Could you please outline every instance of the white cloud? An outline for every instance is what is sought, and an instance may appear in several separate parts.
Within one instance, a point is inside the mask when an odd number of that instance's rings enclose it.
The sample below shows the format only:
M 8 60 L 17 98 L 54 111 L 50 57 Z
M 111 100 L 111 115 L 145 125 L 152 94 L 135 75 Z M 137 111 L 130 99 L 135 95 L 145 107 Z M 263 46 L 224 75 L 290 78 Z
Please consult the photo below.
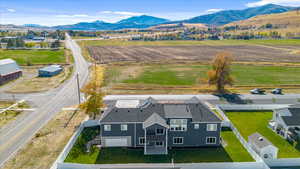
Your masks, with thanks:
M 137 16 L 145 14 L 143 13 L 134 12 L 122 11 L 102 11 L 98 13 L 105 14 L 116 15 L 120 15 L 123 16 L 121 15 L 126 16 Z
M 225 9 L 209 9 L 207 10 L 203 13 L 209 14 L 218 12 L 223 10 Z
M 255 7 L 264 5 L 269 4 L 274 4 L 286 6 L 292 6 L 296 7 L 300 6 L 300 0 L 262 0 L 258 1 L 249 3 L 246 4 L 247 7 Z
M 72 15 L 56 15 L 56 17 L 61 18 L 84 18 L 89 17 L 89 15 L 83 14 L 76 14 Z
M 7 11 L 13 13 L 17 11 L 14 9 L 9 8 L 8 10 L 7 8 Z

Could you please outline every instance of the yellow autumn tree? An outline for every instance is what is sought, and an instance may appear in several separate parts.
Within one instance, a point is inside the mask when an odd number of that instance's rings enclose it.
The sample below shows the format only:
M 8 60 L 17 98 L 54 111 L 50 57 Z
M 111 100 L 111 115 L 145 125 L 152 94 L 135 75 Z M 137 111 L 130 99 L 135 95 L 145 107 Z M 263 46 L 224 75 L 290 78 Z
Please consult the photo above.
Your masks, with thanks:
M 86 101 L 80 105 L 80 109 L 84 111 L 90 117 L 94 119 L 95 119 L 97 114 L 99 113 L 101 108 L 103 108 L 104 105 L 103 100 L 104 94 L 102 90 L 103 86 L 104 76 L 104 68 L 101 66 L 96 66 L 96 65 L 92 68 L 92 72 L 93 72 L 90 80 L 81 90 L 85 95 Z
M 232 56 L 230 53 L 226 52 L 222 52 L 217 54 L 212 63 L 212 70 L 209 70 L 207 73 L 208 77 L 208 81 L 207 79 L 209 85 L 215 85 L 218 93 L 225 93 L 225 86 L 228 85 L 232 85 L 234 81 L 231 75 L 231 72 Z

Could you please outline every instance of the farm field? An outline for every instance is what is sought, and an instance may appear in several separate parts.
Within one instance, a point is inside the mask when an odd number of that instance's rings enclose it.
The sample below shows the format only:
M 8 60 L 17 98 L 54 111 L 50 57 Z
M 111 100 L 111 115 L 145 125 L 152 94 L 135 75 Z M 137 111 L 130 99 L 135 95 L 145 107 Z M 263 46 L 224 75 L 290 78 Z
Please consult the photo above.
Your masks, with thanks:
M 300 62 L 300 55 L 296 52 L 292 52 L 296 49 L 289 49 L 288 50 L 289 46 L 287 46 L 280 48 L 262 46 L 246 45 L 236 45 L 216 46 L 210 45 L 188 46 L 189 45 L 183 46 L 177 45 L 179 46 L 89 46 L 88 49 L 89 52 L 92 57 L 104 63 L 122 62 L 126 61 L 131 62 L 148 62 L 161 61 L 161 60 L 170 62 L 179 61 L 208 61 L 212 60 L 215 55 L 220 52 L 226 51 L 230 52 L 233 56 L 235 61 L 243 61 L 250 62 L 248 61 L 267 62 L 277 61 L 280 62 Z M 292 48 L 295 46 L 291 46 Z
M 211 60 L 218 52 L 227 51 L 233 54 L 235 61 L 248 61 L 271 62 L 300 62 L 300 48 L 299 50 L 300 40 L 224 40 L 214 41 L 210 40 L 202 41 L 136 41 L 114 40 L 95 40 L 91 41 L 80 41 L 79 43 L 83 50 L 84 56 L 94 58 L 104 63 L 125 62 L 146 62 L 161 61 L 161 60 L 170 62 L 179 61 L 199 61 L 206 62 Z
M 299 145 L 294 146 L 289 143 L 284 139 L 267 127 L 268 123 L 272 118 L 272 112 L 226 112 L 226 114 L 232 122 L 237 128 L 245 139 L 248 140 L 248 136 L 256 132 L 258 132 L 268 139 L 271 142 L 279 149 L 278 157 L 281 158 L 299 158 L 300 156 L 300 150 Z
M 85 46 L 176 46 L 189 45 L 187 46 L 194 45 L 210 45 L 214 46 L 219 45 L 219 46 L 228 45 L 271 45 L 269 46 L 276 45 L 274 46 L 283 45 L 292 46 L 296 45 L 296 46 L 300 45 L 300 40 L 294 39 L 290 39 L 286 40 L 215 40 L 195 41 L 137 41 L 107 40 L 87 41 L 81 41 L 80 43 L 84 45 Z
M 207 85 L 203 80 L 207 77 L 206 72 L 210 69 L 210 65 L 198 64 L 166 64 L 162 65 L 140 65 L 118 66 L 114 66 L 112 65 L 106 66 L 107 82 L 111 85 L 142 86 L 144 87 L 149 86 L 179 86 L 177 87 Z M 232 67 L 233 76 L 235 80 L 235 86 L 262 86 L 269 87 L 289 85 L 298 85 L 300 81 L 297 76 L 300 72 L 300 67 L 292 66 L 276 66 L 268 65 L 270 66 L 262 65 L 258 66 L 254 65 L 246 65 L 234 64 Z
M 62 63 L 66 63 L 66 58 L 64 52 L 64 50 L 0 50 L 0 59 L 4 59 L 9 58 L 16 60 L 17 63 L 21 65 L 36 64 L 52 64 L 56 63 L 60 64 Z

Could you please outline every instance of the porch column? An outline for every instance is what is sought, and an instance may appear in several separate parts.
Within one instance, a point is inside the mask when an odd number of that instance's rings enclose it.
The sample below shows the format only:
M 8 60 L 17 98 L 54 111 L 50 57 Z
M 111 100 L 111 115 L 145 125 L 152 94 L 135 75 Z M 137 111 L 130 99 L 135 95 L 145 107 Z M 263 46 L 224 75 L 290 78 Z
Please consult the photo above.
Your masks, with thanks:
M 285 130 L 284 134 L 284 138 L 287 139 L 287 135 L 289 130 L 289 128 L 288 126 Z
M 168 128 L 166 128 L 166 137 L 165 141 L 166 139 L 166 145 L 165 143 L 166 147 L 166 154 L 168 154 Z
M 147 154 L 146 149 L 147 144 L 146 131 L 146 127 L 144 130 L 144 136 L 145 140 L 144 147 L 144 155 L 146 155 Z

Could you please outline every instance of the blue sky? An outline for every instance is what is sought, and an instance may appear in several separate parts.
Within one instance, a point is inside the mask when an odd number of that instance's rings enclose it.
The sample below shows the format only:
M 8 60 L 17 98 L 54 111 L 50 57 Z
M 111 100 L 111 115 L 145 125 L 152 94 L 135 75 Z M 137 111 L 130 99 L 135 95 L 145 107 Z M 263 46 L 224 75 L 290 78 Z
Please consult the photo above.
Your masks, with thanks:
M 0 24 L 14 24 L 18 25 L 27 24 L 38 24 L 50 26 L 55 25 L 72 24 L 84 21 L 89 22 L 97 20 L 102 20 L 108 22 L 115 22 L 132 16 L 136 16 L 144 14 L 149 15 L 166 18 L 172 20 L 179 20 L 223 10 L 232 9 L 243 9 L 249 7 L 261 6 L 270 3 L 292 6 L 300 6 L 300 0 L 0 0 Z

